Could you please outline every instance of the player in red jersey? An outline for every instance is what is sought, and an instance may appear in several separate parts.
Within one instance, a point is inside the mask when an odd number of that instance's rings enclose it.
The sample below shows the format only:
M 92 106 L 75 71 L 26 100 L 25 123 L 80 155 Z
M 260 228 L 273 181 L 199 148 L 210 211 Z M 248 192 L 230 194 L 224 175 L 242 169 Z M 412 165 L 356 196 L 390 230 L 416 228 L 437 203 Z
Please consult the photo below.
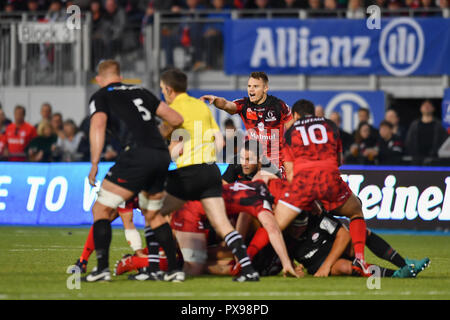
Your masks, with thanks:
M 25 150 L 26 146 L 29 144 L 31 140 L 37 136 L 36 128 L 27 122 L 25 122 L 25 116 L 26 112 L 23 106 L 17 105 L 14 110 L 14 123 L 9 124 L 6 128 L 5 135 L 5 148 L 10 161 L 26 161 L 27 155 L 26 157 Z
M 244 122 L 249 138 L 259 141 L 263 145 L 264 153 L 268 158 L 278 169 L 282 163 L 280 149 L 283 143 L 283 138 L 285 130 L 291 126 L 293 120 L 290 108 L 281 100 L 272 95 L 268 95 L 269 88 L 267 75 L 263 72 L 254 72 L 250 74 L 247 87 L 248 97 L 233 101 L 229 101 L 223 98 L 210 95 L 201 96 L 201 99 L 230 114 L 239 114 Z
M 265 184 L 261 181 L 251 181 L 247 182 L 238 182 L 231 184 L 223 185 L 223 197 L 225 201 L 227 215 L 236 216 L 241 212 L 245 212 L 256 218 L 267 232 L 269 241 L 280 258 L 283 268 L 283 274 L 296 275 L 287 253 L 283 238 L 272 212 L 272 198 Z M 206 232 L 203 224 L 206 218 L 205 212 L 199 201 L 189 201 L 179 210 L 173 213 L 171 219 L 171 226 L 174 231 L 181 250 L 184 262 L 184 269 L 186 273 L 193 275 L 202 274 L 206 266 L 207 254 L 207 243 Z M 118 264 L 118 268 L 116 268 L 116 275 L 129 271 L 137 266 L 142 267 L 146 266 L 146 260 L 135 258 L 130 261 L 124 261 Z
M 281 229 L 283 231 L 302 210 L 312 210 L 315 199 L 321 202 L 327 211 L 333 211 L 340 215 L 350 218 L 349 228 L 355 251 L 355 259 L 353 263 L 354 270 L 364 275 L 370 275 L 364 259 L 364 249 L 366 238 L 366 226 L 360 202 L 340 176 L 339 167 L 342 163 L 342 147 L 337 128 L 333 122 L 322 117 L 314 117 L 315 109 L 312 102 L 305 100 L 299 100 L 294 105 L 292 109 L 295 121 L 291 128 L 286 132 L 285 139 L 286 144 L 283 149 L 287 179 L 277 206 L 275 210 L 275 216 Z

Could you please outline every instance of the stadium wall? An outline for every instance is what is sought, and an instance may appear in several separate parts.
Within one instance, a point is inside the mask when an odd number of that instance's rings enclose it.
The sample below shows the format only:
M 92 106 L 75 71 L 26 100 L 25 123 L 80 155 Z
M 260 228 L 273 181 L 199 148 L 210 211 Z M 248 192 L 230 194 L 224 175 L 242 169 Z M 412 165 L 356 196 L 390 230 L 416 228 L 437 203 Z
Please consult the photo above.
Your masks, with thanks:
M 342 166 L 342 178 L 348 183 L 353 192 L 361 198 L 368 226 L 372 228 L 450 231 L 450 167 L 400 167 Z M 60 225 L 90 225 L 92 221 L 91 207 L 96 198 L 98 187 L 92 188 L 86 179 L 90 169 L 90 163 L 21 163 L 1 162 L 0 167 L 0 225 L 26 225 L 37 226 Z M 101 163 L 98 176 L 100 180 L 107 172 L 112 163 Z M 135 225 L 143 226 L 144 220 L 141 214 L 134 214 Z M 226 168 L 227 164 L 220 164 L 222 173 Z M 112 224 L 121 225 L 120 218 Z

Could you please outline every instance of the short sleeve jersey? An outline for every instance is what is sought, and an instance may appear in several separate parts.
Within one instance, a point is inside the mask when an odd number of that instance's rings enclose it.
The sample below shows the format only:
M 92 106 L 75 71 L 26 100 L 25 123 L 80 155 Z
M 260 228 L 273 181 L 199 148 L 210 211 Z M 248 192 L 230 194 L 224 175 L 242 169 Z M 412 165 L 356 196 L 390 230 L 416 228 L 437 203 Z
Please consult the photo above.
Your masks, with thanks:
M 120 83 L 113 83 L 100 89 L 92 95 L 89 104 L 90 112 L 91 116 L 98 112 L 103 112 L 107 114 L 108 118 L 107 130 L 109 134 L 118 139 L 123 147 L 128 144 L 132 144 L 140 147 L 144 147 L 156 149 L 168 149 L 158 129 L 156 118 L 156 111 L 160 103 L 159 99 L 146 89 L 139 86 L 128 85 Z M 121 129 L 121 125 L 123 125 L 128 134 L 125 136 L 120 134 Z
M 315 117 L 313 116 L 300 119 L 294 123 L 292 127 L 287 130 L 285 136 L 285 145 L 283 148 L 285 162 L 286 161 L 294 162 L 294 173 L 298 173 L 303 168 L 319 167 L 338 168 L 338 156 L 342 150 L 342 144 L 340 138 L 338 129 L 335 124 L 331 121 L 322 117 Z
M 216 161 L 215 147 L 214 142 L 215 138 L 214 134 L 220 130 L 208 106 L 202 101 L 190 96 L 186 92 L 178 95 L 170 105 L 172 108 L 183 116 L 184 121 L 180 128 L 174 131 L 173 135 L 179 132 L 183 139 L 183 154 L 177 158 L 176 162 L 177 168 L 185 167 L 190 165 L 206 163 L 211 163 Z
M 285 130 L 284 128 L 285 123 L 292 119 L 291 109 L 281 100 L 268 94 L 266 101 L 259 105 L 250 102 L 248 97 L 234 101 L 237 108 L 237 113 L 241 116 L 248 134 L 249 138 L 257 140 L 263 145 L 265 155 L 273 162 L 278 162 L 280 155 L 280 149 L 283 143 L 283 139 Z

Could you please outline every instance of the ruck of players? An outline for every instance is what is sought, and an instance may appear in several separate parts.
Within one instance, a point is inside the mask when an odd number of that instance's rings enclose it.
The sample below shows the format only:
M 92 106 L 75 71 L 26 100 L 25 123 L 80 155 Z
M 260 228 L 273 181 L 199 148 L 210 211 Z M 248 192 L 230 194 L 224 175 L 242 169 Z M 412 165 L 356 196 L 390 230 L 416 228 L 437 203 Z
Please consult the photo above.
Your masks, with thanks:
M 87 272 L 89 256 L 95 251 L 98 263 L 82 280 L 87 282 L 112 281 L 114 275 L 129 273 L 128 279 L 135 281 L 157 281 L 180 282 L 206 274 L 230 276 L 237 282 L 260 281 L 262 276 L 279 275 L 301 278 L 306 273 L 319 277 L 344 275 L 370 277 L 376 267 L 382 277 L 414 278 L 429 265 L 429 259 L 414 260 L 405 258 L 377 234 L 367 229 L 360 201 L 341 178 L 339 168 L 342 164 L 342 145 L 338 128 L 331 120 L 316 116 L 313 102 L 299 98 L 291 108 L 280 99 L 269 94 L 269 79 L 264 72 L 254 72 L 248 77 L 248 96 L 231 101 L 212 95 L 206 95 L 198 99 L 188 95 L 188 78 L 181 70 L 169 69 L 161 74 L 160 85 L 164 102 L 142 86 L 122 84 L 119 62 L 107 60 L 99 64 L 96 79 L 100 89 L 89 99 L 91 168 L 88 182 L 95 187 L 100 158 L 107 135 L 119 141 L 122 147 L 120 155 L 101 182 L 97 199 L 92 208 L 94 222 L 89 233 L 82 253 L 76 264 L 83 272 Z M 240 149 L 223 174 L 218 170 L 216 152 L 224 148 L 224 139 L 208 105 L 241 117 L 246 129 Z M 126 238 L 133 252 L 111 266 L 109 256 L 112 233 L 111 222 L 120 216 L 123 221 Z M 145 218 L 145 248 L 133 222 L 133 209 L 138 209 Z M 392 263 L 393 269 L 373 265 L 364 259 L 366 247 L 378 257 Z M 171 160 L 175 163 L 176 169 L 168 171 Z

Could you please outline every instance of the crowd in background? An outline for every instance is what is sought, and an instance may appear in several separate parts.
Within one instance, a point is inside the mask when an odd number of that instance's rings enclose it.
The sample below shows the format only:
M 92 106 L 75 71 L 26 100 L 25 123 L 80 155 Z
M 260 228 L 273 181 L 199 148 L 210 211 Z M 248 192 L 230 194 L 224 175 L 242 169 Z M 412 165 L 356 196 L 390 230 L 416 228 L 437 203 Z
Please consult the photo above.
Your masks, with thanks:
M 329 119 L 335 123 L 339 129 L 343 147 L 343 153 L 346 164 L 381 165 L 446 165 L 450 164 L 450 142 L 445 143 L 449 135 L 439 119 L 435 117 L 435 106 L 428 100 L 424 100 L 420 107 L 421 117 L 412 122 L 408 128 L 403 126 L 395 109 L 388 109 L 385 113 L 385 117 L 377 128 L 371 125 L 370 112 L 366 109 L 359 109 L 357 114 L 359 122 L 357 129 L 352 133 L 342 131 L 340 114 L 336 111 L 329 115 Z M 50 103 L 43 103 L 40 110 L 41 120 L 35 124 L 25 122 L 26 108 L 20 105 L 15 106 L 12 121 L 5 115 L 4 111 L 0 106 L 0 160 L 6 161 L 59 162 L 90 161 L 89 134 L 89 115 L 78 126 L 72 119 L 64 119 L 62 113 L 54 112 Z M 224 133 L 226 144 L 219 157 L 219 162 L 226 162 L 226 159 L 233 159 L 237 154 L 245 136 L 244 132 L 238 130 L 233 120 L 229 118 L 223 124 Z M 102 155 L 102 161 L 114 161 L 120 152 L 121 147 L 113 138 L 108 137 Z M 324 109 L 320 106 L 316 106 L 316 116 L 324 116 Z M 231 152 L 226 149 L 231 149 L 232 158 L 227 158 Z
M 161 30 L 161 45 L 164 50 L 164 66 L 174 66 L 174 49 L 178 47 L 184 49 L 189 60 L 184 69 L 195 71 L 207 69 L 220 69 L 223 64 L 223 22 L 192 23 L 187 20 L 194 15 L 198 16 L 204 11 L 203 17 L 222 20 L 231 18 L 230 9 L 250 9 L 257 10 L 250 13 L 243 12 L 242 16 L 248 18 L 265 16 L 264 9 L 309 9 L 308 17 L 332 17 L 343 16 L 336 9 L 345 9 L 345 17 L 358 19 L 367 17 L 366 7 L 374 4 L 389 11 L 383 16 L 397 16 L 408 15 L 408 12 L 396 12 L 395 10 L 405 8 L 417 9 L 414 17 L 442 16 L 442 9 L 448 9 L 450 0 L 92 0 L 9 0 L 0 2 L 0 12 L 19 13 L 23 11 L 39 13 L 46 13 L 38 19 L 49 21 L 62 21 L 67 18 L 66 8 L 72 5 L 77 5 L 85 12 L 90 12 L 92 17 L 92 68 L 102 59 L 114 58 L 142 47 L 145 27 L 152 24 L 156 10 L 172 13 L 168 17 L 185 20 L 185 22 L 169 23 L 163 24 Z M 273 17 L 298 17 L 298 11 L 277 12 Z

